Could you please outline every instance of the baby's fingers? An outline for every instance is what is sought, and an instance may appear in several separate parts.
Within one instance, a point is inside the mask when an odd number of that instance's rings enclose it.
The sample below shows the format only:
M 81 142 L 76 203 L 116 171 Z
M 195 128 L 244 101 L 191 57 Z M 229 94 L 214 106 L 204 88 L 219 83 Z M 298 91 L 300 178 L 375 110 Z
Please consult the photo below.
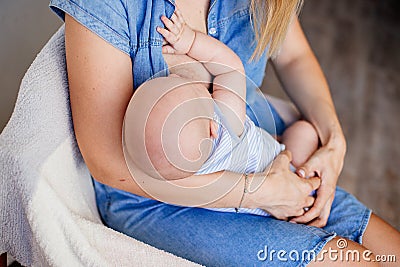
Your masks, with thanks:
M 163 15 L 161 18 L 162 21 L 167 29 L 171 32 L 176 35 L 179 35 L 181 31 L 180 27 L 172 21 L 165 16 Z M 172 20 L 172 17 L 171 18 Z
M 182 22 L 178 17 L 175 12 L 171 17 L 171 20 L 177 28 L 181 31 L 183 27 L 184 23 L 182 23 Z
M 162 47 L 162 53 L 167 54 L 175 54 L 175 49 L 169 45 L 165 45 L 163 46 Z
M 166 28 L 157 27 L 157 31 L 163 36 L 168 43 L 172 44 L 176 43 L 177 39 L 177 36 L 169 31 L 170 30 L 164 29 Z
M 178 8 L 176 7 L 174 14 L 176 14 L 176 17 L 179 22 L 183 25 L 185 24 L 185 21 L 182 15 L 182 14 Z

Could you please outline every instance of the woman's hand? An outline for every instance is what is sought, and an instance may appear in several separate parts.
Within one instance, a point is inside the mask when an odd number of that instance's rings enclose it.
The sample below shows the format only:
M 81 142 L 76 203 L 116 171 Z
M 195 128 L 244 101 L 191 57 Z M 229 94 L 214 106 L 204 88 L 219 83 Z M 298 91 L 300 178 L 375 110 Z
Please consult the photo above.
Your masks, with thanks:
M 335 193 L 338 178 L 343 166 L 344 156 L 346 148 L 344 138 L 339 138 L 335 141 L 331 141 L 316 151 L 304 165 L 297 170 L 298 174 L 304 177 L 312 176 L 316 175 L 321 178 L 321 185 L 317 192 L 317 198 L 312 208 L 303 215 L 292 219 L 291 222 L 302 223 L 307 223 L 310 225 L 318 227 L 323 227 L 326 225 L 330 212 Z
M 242 207 L 251 208 L 260 208 L 266 211 L 278 219 L 287 220 L 291 217 L 304 215 L 304 209 L 313 206 L 315 198 L 311 195 L 312 191 L 318 189 L 320 185 L 320 179 L 317 177 L 306 179 L 300 177 L 289 170 L 289 166 L 291 159 L 291 153 L 288 151 L 283 151 L 274 161 L 266 173 L 255 174 L 250 177 L 249 193 L 245 195 L 242 203 Z
M 343 161 L 346 148 L 345 141 L 330 93 L 328 84 L 317 60 L 309 45 L 297 19 L 294 19 L 289 29 L 285 40 L 281 48 L 281 53 L 273 60 L 273 64 L 279 78 L 287 94 L 291 98 L 303 117 L 313 125 L 317 132 L 322 145 L 298 171 L 299 175 L 303 172 L 303 177 L 312 176 L 316 173 L 321 179 L 321 185 L 317 192 L 316 200 L 312 208 L 302 216 L 292 219 L 291 222 L 306 223 L 314 226 L 325 227 L 329 215 L 334 196 L 337 181 L 343 165 Z

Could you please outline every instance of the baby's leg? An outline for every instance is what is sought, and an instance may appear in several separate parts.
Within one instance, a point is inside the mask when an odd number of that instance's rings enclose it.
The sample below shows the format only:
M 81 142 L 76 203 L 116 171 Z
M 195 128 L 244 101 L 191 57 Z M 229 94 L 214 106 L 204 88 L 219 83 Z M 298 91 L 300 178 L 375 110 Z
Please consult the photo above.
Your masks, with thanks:
M 302 166 L 308 159 L 318 148 L 318 135 L 314 127 L 310 123 L 303 120 L 299 120 L 294 123 L 289 127 L 285 130 L 282 136 L 281 141 L 292 154 L 292 164 L 297 168 Z

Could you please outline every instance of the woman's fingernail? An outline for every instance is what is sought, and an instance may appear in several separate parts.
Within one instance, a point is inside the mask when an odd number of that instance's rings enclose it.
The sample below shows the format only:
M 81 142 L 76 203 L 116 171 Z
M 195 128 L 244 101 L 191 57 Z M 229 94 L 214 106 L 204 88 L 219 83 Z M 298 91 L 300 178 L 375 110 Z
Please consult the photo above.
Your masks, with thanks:
M 301 170 L 298 170 L 298 174 L 302 177 L 304 178 L 305 176 L 305 171 L 303 169 L 299 169 Z

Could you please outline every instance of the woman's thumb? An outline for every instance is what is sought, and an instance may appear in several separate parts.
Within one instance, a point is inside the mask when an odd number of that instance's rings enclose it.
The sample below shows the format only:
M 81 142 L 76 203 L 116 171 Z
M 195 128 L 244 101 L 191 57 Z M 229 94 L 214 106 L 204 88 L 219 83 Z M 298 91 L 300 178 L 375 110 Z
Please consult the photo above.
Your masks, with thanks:
M 279 154 L 275 159 L 276 160 L 281 164 L 285 166 L 289 166 L 289 165 L 292 160 L 292 152 L 289 151 L 289 150 L 285 150 L 280 153 Z
M 297 168 L 296 172 L 299 176 L 303 178 L 307 178 L 311 177 L 318 176 L 317 172 L 316 171 L 313 162 L 313 160 L 311 159 L 308 161 L 302 166 L 298 168 Z

